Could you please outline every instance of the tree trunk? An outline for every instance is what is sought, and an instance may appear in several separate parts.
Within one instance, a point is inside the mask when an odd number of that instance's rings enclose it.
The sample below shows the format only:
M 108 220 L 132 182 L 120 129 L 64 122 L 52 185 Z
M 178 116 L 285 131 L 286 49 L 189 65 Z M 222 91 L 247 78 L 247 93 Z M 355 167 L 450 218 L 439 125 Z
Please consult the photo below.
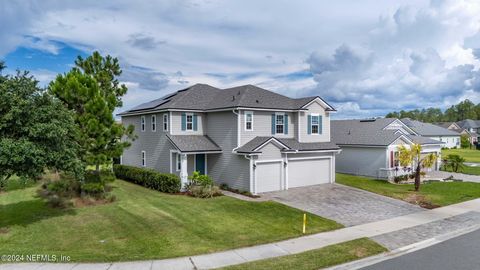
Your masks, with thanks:
M 96 165 L 96 173 L 99 174 L 100 172 L 100 165 L 98 162 Z
M 420 161 L 419 164 L 417 164 L 415 172 L 415 191 L 419 191 L 420 185 L 420 174 L 421 170 Z

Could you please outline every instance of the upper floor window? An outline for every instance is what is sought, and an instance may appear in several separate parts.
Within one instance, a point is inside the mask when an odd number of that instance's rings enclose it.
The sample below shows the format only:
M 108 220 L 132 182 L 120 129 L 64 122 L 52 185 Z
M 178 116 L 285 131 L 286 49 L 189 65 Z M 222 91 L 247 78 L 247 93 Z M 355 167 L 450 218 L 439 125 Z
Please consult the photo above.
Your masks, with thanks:
M 245 130 L 253 130 L 253 112 L 245 112 Z
M 187 113 L 183 112 L 181 116 L 181 123 L 182 131 L 197 131 L 198 129 L 198 115 L 194 113 Z
M 319 116 L 317 115 L 312 115 L 311 118 L 311 133 L 314 134 L 319 134 Z
M 146 121 L 145 120 L 145 116 L 141 116 L 141 131 L 144 132 L 145 130 L 145 125 Z
M 193 129 L 193 114 L 187 114 L 186 117 L 186 130 L 188 131 L 192 131 Z
M 169 120 L 168 114 L 163 114 L 163 129 L 164 131 L 168 131 L 168 125 L 169 127 L 168 118 Z
M 308 117 L 308 124 L 307 128 L 308 130 L 308 134 L 322 134 L 322 116 L 321 116 L 317 114 L 309 114 Z
M 277 113 L 276 118 L 275 130 L 277 134 L 283 134 L 284 132 L 284 123 L 285 125 L 284 118 L 284 114 L 278 114 Z
M 151 128 L 154 133 L 156 130 L 156 115 L 152 115 L 151 118 Z

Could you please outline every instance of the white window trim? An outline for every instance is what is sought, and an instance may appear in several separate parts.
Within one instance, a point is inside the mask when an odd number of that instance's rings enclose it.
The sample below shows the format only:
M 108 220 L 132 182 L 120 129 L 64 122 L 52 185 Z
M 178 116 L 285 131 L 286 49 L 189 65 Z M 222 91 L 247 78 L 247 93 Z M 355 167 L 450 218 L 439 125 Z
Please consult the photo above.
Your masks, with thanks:
M 194 114 L 192 113 L 186 113 L 185 120 L 185 131 L 190 132 L 194 131 Z M 188 128 L 188 116 L 191 116 L 192 118 L 191 127 L 193 128 L 189 129 Z
M 275 113 L 275 134 L 284 134 L 285 132 L 285 113 L 284 113 L 279 112 Z M 277 132 L 277 117 L 278 115 L 282 116 L 283 120 L 283 125 L 282 123 L 283 129 L 282 127 L 282 132 L 280 133 Z
M 312 114 L 309 115 L 311 116 L 310 127 L 311 135 L 320 135 L 320 114 L 316 113 Z M 318 124 L 317 124 L 318 126 L 317 133 L 313 133 L 313 117 L 318 117 Z
M 146 157 L 146 153 L 145 151 L 141 151 L 141 163 L 142 167 L 146 167 L 147 161 Z
M 253 131 L 254 115 L 253 111 L 245 111 L 244 114 L 245 119 L 245 123 L 244 127 L 245 131 Z M 247 129 L 247 115 L 250 114 L 251 116 L 251 129 Z
M 156 115 L 154 114 L 152 115 L 151 116 L 151 130 L 152 132 L 156 132 L 157 128 L 156 119 Z
M 177 172 L 181 171 L 181 155 L 180 153 L 176 153 L 176 158 L 175 169 Z M 180 164 L 180 168 L 179 166 Z
M 141 132 L 145 132 L 146 126 L 145 127 L 146 123 L 146 119 L 144 115 L 142 115 L 141 118 Z
M 163 131 L 167 132 L 169 129 L 169 116 L 166 112 L 164 115 L 163 113 Z

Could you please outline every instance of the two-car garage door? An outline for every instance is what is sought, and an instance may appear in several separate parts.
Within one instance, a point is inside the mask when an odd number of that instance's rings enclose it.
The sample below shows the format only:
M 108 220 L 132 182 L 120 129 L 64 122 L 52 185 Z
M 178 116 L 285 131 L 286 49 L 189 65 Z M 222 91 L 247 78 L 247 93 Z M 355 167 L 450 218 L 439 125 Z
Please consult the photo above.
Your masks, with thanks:
M 283 190 L 288 186 L 289 188 L 313 185 L 319 184 L 330 183 L 332 166 L 331 167 L 332 158 L 295 159 L 293 158 L 288 160 L 288 165 L 284 167 L 283 165 L 283 161 L 265 161 L 256 163 L 255 175 L 256 193 Z M 288 173 L 288 179 L 285 177 Z

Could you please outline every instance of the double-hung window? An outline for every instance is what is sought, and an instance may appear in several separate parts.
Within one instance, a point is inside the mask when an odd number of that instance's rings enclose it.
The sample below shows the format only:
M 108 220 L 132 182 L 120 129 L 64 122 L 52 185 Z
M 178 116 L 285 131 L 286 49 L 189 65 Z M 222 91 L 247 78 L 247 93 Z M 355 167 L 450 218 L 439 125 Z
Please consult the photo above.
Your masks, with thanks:
M 186 114 L 186 130 L 188 131 L 192 131 L 193 129 L 193 114 Z
M 163 131 L 168 131 L 168 125 L 169 127 L 168 118 L 169 120 L 168 114 L 163 114 Z
M 176 171 L 180 171 L 181 169 L 181 158 L 180 154 L 177 153 L 176 156 Z
M 283 114 L 276 114 L 275 119 L 275 130 L 277 134 L 283 134 L 284 132 L 285 119 L 285 115 Z
M 314 134 L 319 134 L 319 117 L 320 119 L 319 115 L 312 115 L 311 118 L 311 133 Z
M 141 116 L 141 131 L 144 132 L 145 130 L 145 124 L 146 120 L 145 122 L 145 116 Z
M 151 129 L 154 133 L 156 130 L 156 115 L 152 115 L 151 118 Z
M 245 130 L 249 131 L 253 130 L 253 112 L 245 112 Z

